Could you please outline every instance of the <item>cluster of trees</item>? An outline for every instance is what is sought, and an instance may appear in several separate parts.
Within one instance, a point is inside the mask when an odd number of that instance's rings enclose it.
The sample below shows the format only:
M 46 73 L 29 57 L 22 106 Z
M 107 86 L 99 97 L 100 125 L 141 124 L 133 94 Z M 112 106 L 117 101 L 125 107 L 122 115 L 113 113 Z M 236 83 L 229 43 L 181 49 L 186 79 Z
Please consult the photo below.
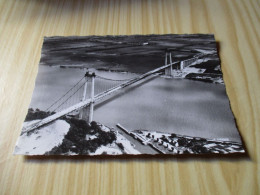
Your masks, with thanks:
M 114 132 L 108 132 L 102 131 L 99 125 L 94 121 L 89 125 L 86 121 L 74 118 L 67 118 L 65 116 L 61 118 L 65 120 L 70 124 L 70 128 L 68 132 L 65 136 L 63 140 L 61 145 L 54 147 L 50 152 L 46 153 L 51 155 L 60 154 L 65 154 L 69 152 L 73 152 L 77 154 L 83 154 L 81 155 L 92 153 L 96 151 L 96 149 L 102 145 L 106 145 L 111 143 L 116 140 L 116 136 Z M 34 109 L 30 108 L 28 111 L 25 121 L 29 121 L 41 119 L 45 118 L 56 113 L 52 112 L 48 112 L 42 111 L 38 109 Z M 86 134 L 91 135 L 96 135 L 96 138 L 90 140 L 86 140 Z
M 47 112 L 39 110 L 38 108 L 34 110 L 33 108 L 29 108 L 28 111 L 27 115 L 26 116 L 25 121 L 29 121 L 41 119 L 45 118 L 55 113 L 56 112 Z
M 170 134 L 172 135 L 168 138 L 177 138 L 177 142 L 179 147 L 184 147 L 191 150 L 194 153 L 209 153 L 210 151 L 209 149 L 204 146 L 205 145 L 207 144 L 207 140 L 203 138 L 199 138 L 188 139 L 184 137 L 180 137 L 175 134 Z M 161 139 L 165 142 L 168 142 L 168 140 L 164 135 Z M 188 151 L 184 151 L 184 153 L 189 153 Z
M 116 140 L 116 136 L 114 132 L 111 131 L 109 132 L 102 131 L 100 127 L 97 123 L 93 121 L 90 125 L 86 122 L 86 121 L 78 119 L 73 118 L 69 119 L 65 119 L 70 125 L 71 126 L 68 132 L 65 136 L 61 145 L 54 147 L 50 152 L 46 153 L 50 155 L 61 154 L 65 154 L 71 152 L 82 155 L 85 155 L 91 153 L 95 153 L 96 149 L 103 145 L 111 144 L 112 143 Z M 86 140 L 86 134 L 90 135 L 94 135 L 97 137 L 91 140 Z

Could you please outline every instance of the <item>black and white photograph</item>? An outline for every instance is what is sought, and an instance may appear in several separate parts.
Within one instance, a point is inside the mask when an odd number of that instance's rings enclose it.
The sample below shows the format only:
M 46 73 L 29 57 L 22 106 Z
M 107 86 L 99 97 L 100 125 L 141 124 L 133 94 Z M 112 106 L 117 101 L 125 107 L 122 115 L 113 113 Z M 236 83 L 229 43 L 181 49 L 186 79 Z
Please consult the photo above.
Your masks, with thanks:
M 168 34 L 164 35 L 131 35 L 109 36 L 67 36 L 44 37 L 38 72 L 32 97 L 20 136 L 15 147 L 14 154 L 27 155 L 134 155 L 148 154 L 152 155 L 163 154 L 171 155 L 186 154 L 222 154 L 241 153 L 245 152 L 226 91 L 215 38 L 213 34 Z

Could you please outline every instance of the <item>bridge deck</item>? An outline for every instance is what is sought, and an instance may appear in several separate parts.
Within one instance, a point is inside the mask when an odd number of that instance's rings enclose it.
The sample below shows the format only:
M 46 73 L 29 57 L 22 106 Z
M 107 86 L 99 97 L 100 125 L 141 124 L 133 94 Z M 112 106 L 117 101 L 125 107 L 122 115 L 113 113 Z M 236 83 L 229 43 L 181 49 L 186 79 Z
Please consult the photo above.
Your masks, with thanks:
M 38 122 L 33 123 L 29 126 L 23 128 L 23 133 L 32 131 L 57 119 L 67 114 L 80 109 L 87 106 L 91 103 L 91 99 L 86 99 L 88 100 L 83 101 L 63 110 L 50 116 L 45 118 Z M 121 89 L 131 85 L 149 76 L 167 68 L 175 64 L 180 63 L 180 61 L 178 61 L 173 63 L 167 64 L 165 65 L 150 71 L 146 73 L 129 80 L 119 85 L 109 89 L 94 96 L 94 98 L 93 102 L 97 102 L 99 101 L 106 96 L 114 93 Z M 182 61 L 183 62 L 197 59 L 198 57 L 202 57 L 203 55 L 207 55 L 202 53 L 192 58 Z M 189 66 L 188 64 L 187 67 Z
M 89 105 L 91 103 L 91 99 L 86 99 L 88 100 L 83 101 L 72 106 L 61 111 L 43 119 L 41 121 L 37 122 L 34 123 L 29 126 L 23 128 L 23 133 L 30 132 L 36 129 L 53 121 L 69 113 L 82 108 Z M 98 94 L 94 97 L 94 102 L 98 102 L 99 101 L 103 98 L 108 95 L 110 95 L 118 91 L 119 90 L 131 85 L 149 76 L 167 68 L 171 66 L 172 65 L 179 63 L 179 61 L 177 62 L 171 63 L 155 69 L 139 76 L 123 83 L 119 85 L 105 91 Z

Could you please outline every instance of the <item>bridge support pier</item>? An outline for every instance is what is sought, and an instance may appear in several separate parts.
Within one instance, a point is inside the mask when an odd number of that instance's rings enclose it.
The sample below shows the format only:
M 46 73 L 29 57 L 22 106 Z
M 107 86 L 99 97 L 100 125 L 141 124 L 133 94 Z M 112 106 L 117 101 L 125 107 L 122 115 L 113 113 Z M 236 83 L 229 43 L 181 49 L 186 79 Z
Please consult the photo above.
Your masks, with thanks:
M 94 83 L 95 73 L 90 74 L 88 71 L 85 75 L 85 80 L 86 82 L 84 88 L 83 97 L 82 101 L 85 101 L 87 98 L 88 85 L 90 85 L 91 86 L 90 91 L 90 97 L 91 101 L 90 105 L 87 106 L 81 109 L 79 114 L 79 118 L 83 120 L 84 120 L 89 123 L 93 121 L 93 117 L 94 103 Z M 90 81 L 88 83 L 88 77 L 90 77 Z
M 166 50 L 165 57 L 165 65 L 169 64 L 168 63 L 168 55 L 169 57 L 169 62 L 171 65 L 170 67 L 169 65 L 169 67 L 165 69 L 165 75 L 168 76 L 173 76 L 172 66 L 172 59 L 171 52 L 167 52 Z
M 184 66 L 184 62 L 182 60 L 180 63 L 180 70 L 183 70 Z

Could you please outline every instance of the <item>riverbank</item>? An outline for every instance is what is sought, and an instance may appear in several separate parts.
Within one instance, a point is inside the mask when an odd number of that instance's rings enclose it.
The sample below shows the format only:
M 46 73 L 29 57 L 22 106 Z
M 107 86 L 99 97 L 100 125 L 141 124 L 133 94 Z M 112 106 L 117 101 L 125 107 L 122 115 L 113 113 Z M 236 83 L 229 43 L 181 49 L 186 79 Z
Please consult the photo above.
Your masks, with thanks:
M 14 151 L 15 154 L 38 155 L 98 155 L 102 154 L 106 155 L 135 154 L 140 154 L 140 152 L 135 149 L 135 145 L 128 140 L 120 133 L 112 129 L 94 121 L 89 124 L 85 121 L 69 116 L 65 116 L 49 124 L 35 130 L 29 133 L 23 132 L 22 133 Z M 54 113 L 42 111 L 38 109 L 35 110 L 30 108 L 26 117 L 26 121 L 23 125 L 29 125 L 33 122 L 36 122 Z
M 242 144 L 240 143 L 230 141 L 227 139 L 208 139 L 200 137 L 195 137 L 182 135 L 171 133 L 172 134 L 153 131 L 143 130 L 131 130 L 131 135 L 142 141 L 146 145 L 150 145 L 161 153 L 166 154 L 204 154 L 217 153 L 221 154 L 240 153 L 244 153 L 245 151 Z

